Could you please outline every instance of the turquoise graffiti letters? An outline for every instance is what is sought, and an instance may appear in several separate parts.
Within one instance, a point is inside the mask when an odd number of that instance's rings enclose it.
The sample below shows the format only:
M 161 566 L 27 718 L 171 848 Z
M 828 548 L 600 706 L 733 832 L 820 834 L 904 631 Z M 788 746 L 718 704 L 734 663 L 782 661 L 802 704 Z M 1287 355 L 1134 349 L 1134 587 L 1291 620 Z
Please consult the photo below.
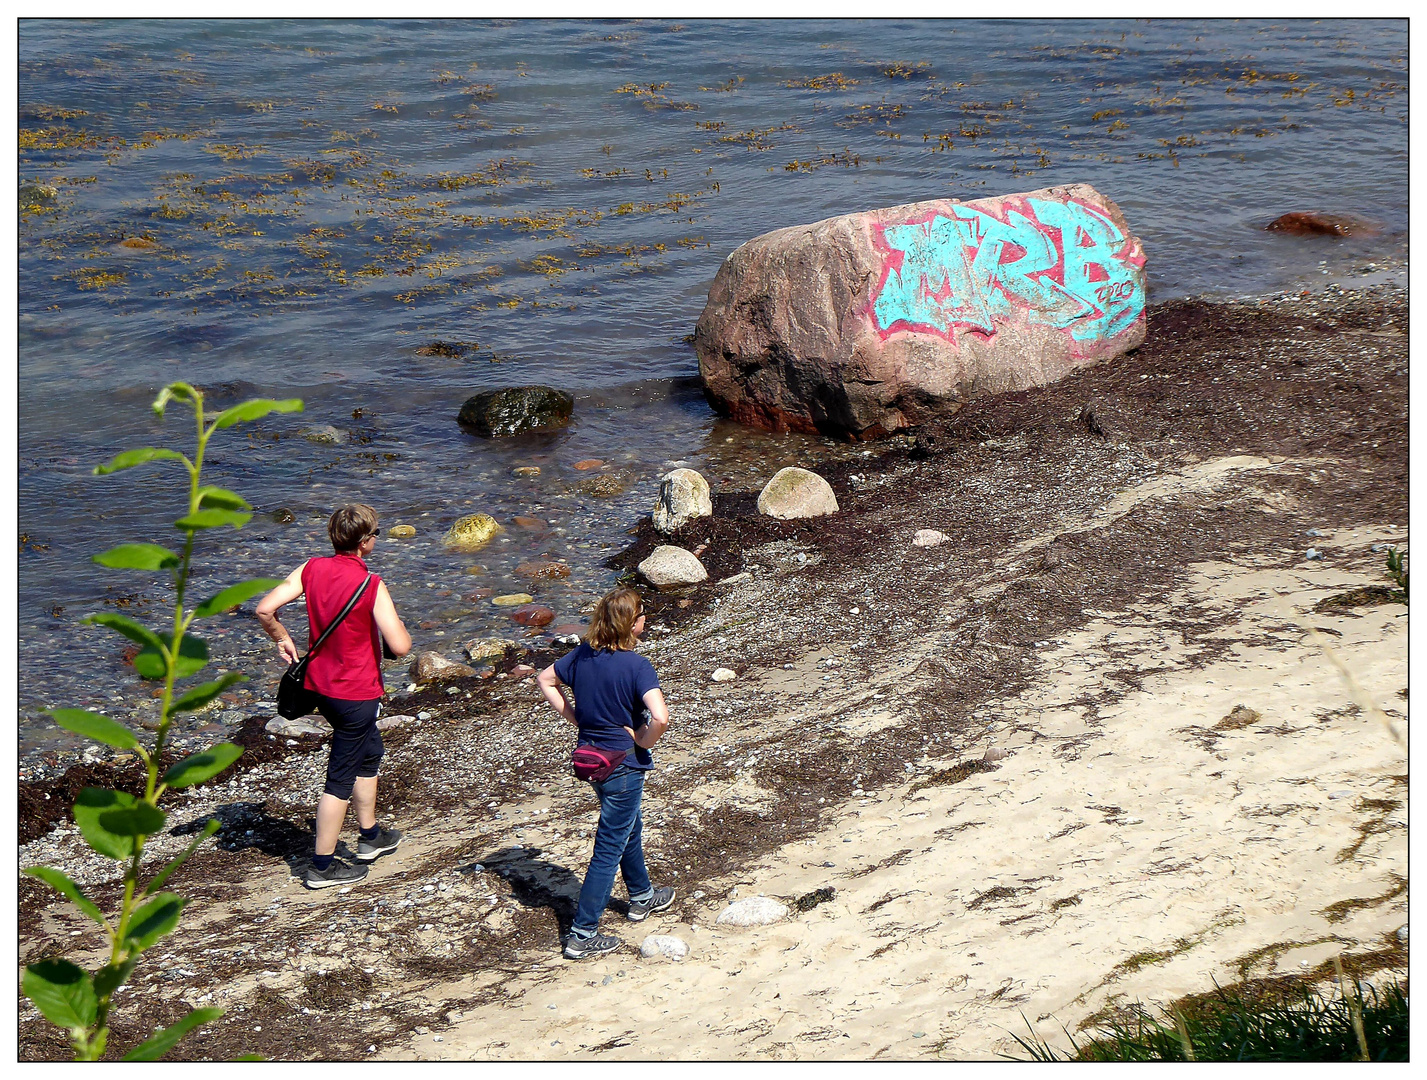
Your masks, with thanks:
M 997 323 L 1023 311 L 1031 323 L 1067 331 L 1077 343 L 1111 338 L 1136 322 L 1145 307 L 1139 271 L 1144 261 L 1117 226 L 1094 207 L 1082 202 L 1024 198 L 1006 203 L 1005 220 L 967 206 L 951 206 L 920 221 L 875 227 L 875 242 L 884 254 L 884 273 L 871 305 L 874 321 L 883 338 L 898 330 L 937 334 L 954 341 L 956 328 L 991 336 Z

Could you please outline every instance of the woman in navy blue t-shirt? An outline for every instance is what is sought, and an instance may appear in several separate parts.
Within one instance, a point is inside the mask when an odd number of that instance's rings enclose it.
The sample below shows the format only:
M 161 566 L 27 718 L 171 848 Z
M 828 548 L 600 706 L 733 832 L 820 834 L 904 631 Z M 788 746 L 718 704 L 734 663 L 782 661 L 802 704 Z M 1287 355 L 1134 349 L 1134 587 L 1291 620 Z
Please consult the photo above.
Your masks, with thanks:
M 629 920 L 640 921 L 672 905 L 675 889 L 652 886 L 643 857 L 641 804 L 644 776 L 653 766 L 650 750 L 669 726 L 667 706 L 651 663 L 633 650 L 646 625 L 638 592 L 619 587 L 597 603 L 585 642 L 539 673 L 538 683 L 548 704 L 578 728 L 577 747 L 590 747 L 620 762 L 606 779 L 592 784 L 600 803 L 600 817 L 591 858 L 581 891 L 576 915 L 564 946 L 564 955 L 571 960 L 613 951 L 623 943 L 618 938 L 598 933 L 598 922 L 609 900 L 616 872 L 621 872 L 629 895 Z M 576 701 L 573 708 L 562 692 L 561 685 L 571 687 Z

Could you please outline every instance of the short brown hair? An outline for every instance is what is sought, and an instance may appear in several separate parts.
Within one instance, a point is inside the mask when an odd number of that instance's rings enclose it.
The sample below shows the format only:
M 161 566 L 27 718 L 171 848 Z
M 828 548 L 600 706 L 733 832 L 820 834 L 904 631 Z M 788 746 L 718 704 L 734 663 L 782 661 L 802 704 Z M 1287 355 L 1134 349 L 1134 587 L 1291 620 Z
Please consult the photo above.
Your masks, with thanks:
M 638 592 L 629 587 L 618 587 L 602 598 L 596 605 L 586 637 L 588 644 L 595 649 L 610 649 L 632 651 L 637 646 L 632 628 L 642 612 L 642 603 Z
M 355 550 L 366 537 L 377 532 L 378 522 L 375 510 L 369 505 L 357 503 L 342 505 L 332 514 L 328 524 L 328 533 L 335 551 L 344 552 Z

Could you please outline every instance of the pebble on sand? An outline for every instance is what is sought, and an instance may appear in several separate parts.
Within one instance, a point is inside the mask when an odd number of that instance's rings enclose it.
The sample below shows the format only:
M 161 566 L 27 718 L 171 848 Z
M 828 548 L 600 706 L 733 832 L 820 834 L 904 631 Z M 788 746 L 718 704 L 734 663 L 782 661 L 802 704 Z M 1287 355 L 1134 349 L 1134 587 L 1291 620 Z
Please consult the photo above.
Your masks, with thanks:
M 721 667 L 714 670 L 711 676 L 712 681 L 717 682 L 726 682 L 735 680 L 737 677 L 736 672 L 729 668 Z
M 674 960 L 681 960 L 689 953 L 688 945 L 677 937 L 669 935 L 650 935 L 644 939 L 640 946 L 640 955 L 645 958 L 663 957 Z
M 769 925 L 787 917 L 789 910 L 784 904 L 770 897 L 759 895 L 734 902 L 717 916 L 716 923 L 720 925 L 743 926 Z
M 912 542 L 914 546 L 923 547 L 935 547 L 951 539 L 945 533 L 931 529 L 921 529 L 915 535 Z

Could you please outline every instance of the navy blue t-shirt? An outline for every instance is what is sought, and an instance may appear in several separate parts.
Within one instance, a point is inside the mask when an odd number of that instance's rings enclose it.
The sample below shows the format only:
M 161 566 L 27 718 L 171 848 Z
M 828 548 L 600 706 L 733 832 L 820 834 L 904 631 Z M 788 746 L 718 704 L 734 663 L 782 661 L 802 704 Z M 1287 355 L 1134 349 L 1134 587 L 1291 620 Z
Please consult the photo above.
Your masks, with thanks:
M 634 752 L 624 763 L 632 768 L 652 769 L 652 755 L 649 750 L 636 746 L 624 727 L 637 729 L 646 722 L 643 694 L 660 686 L 652 663 L 635 651 L 609 649 L 595 650 L 585 641 L 554 663 L 555 674 L 574 691 L 578 730 L 577 745 L 590 745 L 602 750 Z

